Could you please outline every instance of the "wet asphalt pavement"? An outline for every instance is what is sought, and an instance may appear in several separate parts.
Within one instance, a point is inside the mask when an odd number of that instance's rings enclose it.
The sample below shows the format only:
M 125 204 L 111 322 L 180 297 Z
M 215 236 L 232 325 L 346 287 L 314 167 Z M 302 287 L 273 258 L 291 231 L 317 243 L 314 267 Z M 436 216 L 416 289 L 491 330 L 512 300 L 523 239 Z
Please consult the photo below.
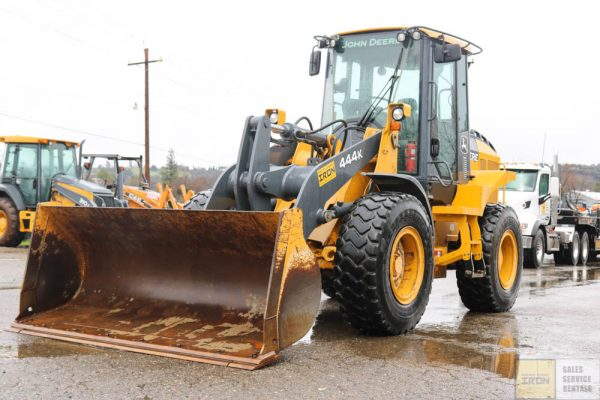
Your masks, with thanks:
M 600 358 L 600 262 L 584 267 L 556 267 L 548 258 L 545 267 L 539 270 L 525 270 L 520 293 L 515 306 L 510 312 L 501 314 L 470 314 L 460 301 L 453 271 L 449 271 L 448 278 L 435 280 L 428 308 L 418 326 L 411 334 L 401 337 L 368 337 L 358 334 L 345 324 L 334 301 L 323 298 L 320 314 L 312 330 L 302 341 L 283 351 L 281 360 L 267 368 L 251 372 L 172 359 L 72 344 L 0 331 L 0 399 L 72 398 L 135 399 L 208 398 L 444 398 L 514 398 L 514 377 L 518 358 Z M 8 327 L 17 314 L 19 291 L 24 270 L 27 249 L 0 249 L 0 329 Z

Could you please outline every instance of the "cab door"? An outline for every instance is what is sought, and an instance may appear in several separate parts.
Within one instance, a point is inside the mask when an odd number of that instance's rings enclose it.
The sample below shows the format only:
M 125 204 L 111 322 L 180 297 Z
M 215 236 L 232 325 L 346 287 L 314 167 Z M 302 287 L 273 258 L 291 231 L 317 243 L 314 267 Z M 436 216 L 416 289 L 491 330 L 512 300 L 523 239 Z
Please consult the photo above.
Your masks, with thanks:
M 538 187 L 538 196 L 539 212 L 538 219 L 542 221 L 546 224 L 550 223 L 551 211 L 551 202 L 552 200 L 549 191 L 549 179 L 550 177 L 548 173 L 541 173 L 539 179 L 540 179 Z
M 39 190 L 38 167 L 39 145 L 35 144 L 8 144 L 6 163 L 3 174 L 3 181 L 12 183 L 17 186 L 21 193 L 27 207 L 35 207 L 39 200 L 38 196 Z

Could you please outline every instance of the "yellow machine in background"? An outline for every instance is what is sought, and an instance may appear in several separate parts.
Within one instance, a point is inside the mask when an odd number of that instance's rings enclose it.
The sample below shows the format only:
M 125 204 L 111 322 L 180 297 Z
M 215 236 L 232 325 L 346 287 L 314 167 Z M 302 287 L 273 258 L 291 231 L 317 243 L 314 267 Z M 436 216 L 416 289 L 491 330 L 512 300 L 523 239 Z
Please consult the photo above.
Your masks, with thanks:
M 77 150 L 81 145 L 80 143 L 62 140 L 22 136 L 0 136 L 2 147 L 1 158 L 2 162 L 0 190 L 0 246 L 16 246 L 24 239 L 24 233 L 32 231 L 36 207 L 41 202 L 51 201 L 55 204 L 69 206 L 122 206 L 114 198 L 112 192 L 102 187 L 77 179 L 80 173 Z
M 261 367 L 277 359 L 279 351 L 303 337 L 312 326 L 320 304 L 321 287 L 328 287 L 349 324 L 362 332 L 377 335 L 405 334 L 414 328 L 425 311 L 434 277 L 445 277 L 448 266 L 455 266 L 460 299 L 471 310 L 494 313 L 509 310 L 516 300 L 522 272 L 521 231 L 515 211 L 503 204 L 501 190 L 515 175 L 500 168 L 500 159 L 490 142 L 468 127 L 467 59 L 481 51 L 475 44 L 452 35 L 424 27 L 401 27 L 350 32 L 331 36 L 318 36 L 310 61 L 310 76 L 319 74 L 322 49 L 327 52 L 323 122 L 316 130 L 306 116 L 289 123 L 283 110 L 271 109 L 245 120 L 237 163 L 225 171 L 196 210 L 165 210 L 40 207 L 21 296 L 20 312 L 11 329 L 22 333 L 248 369 Z
M 127 202 L 128 207 L 133 208 L 155 208 L 182 209 L 184 204 L 194 195 L 194 192 L 186 189 L 184 184 L 180 187 L 183 203 L 178 202 L 171 188 L 168 185 L 156 184 L 156 191 L 149 189 L 148 181 L 143 173 L 142 160 L 142 156 L 135 157 L 123 156 L 116 154 L 85 154 L 81 157 L 86 160 L 83 164 L 84 173 L 83 178 L 89 181 L 94 167 L 95 161 L 99 159 L 105 159 L 113 164 L 115 173 L 114 178 L 114 182 L 108 185 L 108 188 L 114 191 L 115 197 L 121 198 Z M 134 163 L 137 168 L 138 185 L 134 186 L 125 184 L 123 175 L 125 172 L 125 167 L 121 164 L 122 162 Z

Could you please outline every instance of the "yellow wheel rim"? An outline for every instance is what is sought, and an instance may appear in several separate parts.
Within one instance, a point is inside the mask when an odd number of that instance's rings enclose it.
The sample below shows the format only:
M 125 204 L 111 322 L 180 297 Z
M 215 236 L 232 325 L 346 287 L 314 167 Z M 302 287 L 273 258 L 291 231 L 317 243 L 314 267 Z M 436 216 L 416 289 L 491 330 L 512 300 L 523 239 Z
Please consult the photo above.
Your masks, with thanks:
M 499 247 L 497 259 L 498 273 L 500 284 L 504 289 L 508 289 L 512 288 L 516 278 L 518 266 L 518 256 L 517 241 L 514 232 L 508 229 L 502 236 Z
M 425 267 L 425 263 L 423 243 L 419 232 L 413 227 L 405 227 L 399 231 L 394 239 L 391 250 L 389 266 L 390 272 L 390 283 L 395 297 L 398 302 L 402 304 L 407 305 L 414 301 L 417 297 L 423 281 Z
M 0 236 L 4 236 L 5 234 L 8 230 L 8 219 L 7 215 L 4 211 L 0 210 Z

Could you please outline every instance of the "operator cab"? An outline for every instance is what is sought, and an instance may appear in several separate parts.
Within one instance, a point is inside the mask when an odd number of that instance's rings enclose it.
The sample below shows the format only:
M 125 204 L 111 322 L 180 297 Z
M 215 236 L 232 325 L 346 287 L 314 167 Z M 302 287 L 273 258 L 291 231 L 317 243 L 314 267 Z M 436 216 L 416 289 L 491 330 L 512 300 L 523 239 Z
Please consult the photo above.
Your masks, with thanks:
M 74 178 L 78 177 L 78 167 L 77 148 L 80 143 L 31 137 L 9 136 L 1 136 L 0 142 L 4 148 L 2 152 L 3 158 L 1 175 L 2 183 L 16 186 L 21 194 L 26 207 L 33 208 L 40 202 L 49 200 L 52 180 L 56 175 L 64 175 Z
M 319 73 L 320 49 L 326 49 L 327 53 L 324 102 L 322 112 L 322 126 L 337 120 L 343 120 L 357 128 L 350 131 L 345 147 L 361 141 L 366 127 L 384 128 L 386 121 L 388 104 L 403 103 L 411 107 L 412 115 L 402 121 L 402 128 L 398 137 L 398 154 L 397 173 L 413 175 L 427 191 L 434 189 L 449 188 L 448 198 L 452 198 L 456 184 L 468 180 L 470 144 L 468 115 L 467 84 L 468 57 L 480 53 L 481 49 L 470 42 L 442 32 L 422 27 L 412 27 L 350 32 L 332 36 L 316 36 L 317 44 L 311 56 L 310 75 Z

